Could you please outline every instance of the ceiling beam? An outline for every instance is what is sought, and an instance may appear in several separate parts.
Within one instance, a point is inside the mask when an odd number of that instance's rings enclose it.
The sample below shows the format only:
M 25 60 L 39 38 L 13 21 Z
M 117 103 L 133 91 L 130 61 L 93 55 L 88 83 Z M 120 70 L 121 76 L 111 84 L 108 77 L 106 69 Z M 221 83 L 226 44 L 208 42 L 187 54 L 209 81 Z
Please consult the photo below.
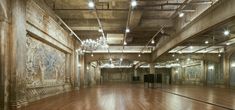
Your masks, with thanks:
M 235 18 L 235 7 L 232 6 L 235 6 L 235 1 L 233 0 L 227 0 L 225 1 L 221 1 L 211 7 L 202 14 L 205 16 L 200 16 L 194 21 L 188 25 L 177 34 L 173 37 L 172 38 L 174 39 L 170 39 L 168 43 L 160 47 L 155 51 L 152 54 L 152 58 L 154 62 L 159 56 L 173 48 L 177 45 L 178 45 L 187 39 L 194 37 L 203 33 L 206 31 L 211 29 L 225 22 L 231 21 L 231 19 Z

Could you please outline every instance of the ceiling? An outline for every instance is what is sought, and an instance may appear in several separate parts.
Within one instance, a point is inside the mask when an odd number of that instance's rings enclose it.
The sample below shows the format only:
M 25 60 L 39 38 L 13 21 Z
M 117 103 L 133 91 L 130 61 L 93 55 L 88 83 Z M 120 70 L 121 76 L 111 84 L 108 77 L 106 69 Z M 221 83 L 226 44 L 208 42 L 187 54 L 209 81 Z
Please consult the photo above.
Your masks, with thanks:
M 51 1 L 44 0 L 55 12 L 59 16 L 63 19 L 68 26 L 83 40 L 88 39 L 96 39 L 103 35 L 98 31 L 100 27 L 102 27 L 104 34 L 108 41 L 110 50 L 109 52 L 113 53 L 118 52 L 134 52 L 138 53 L 146 49 L 145 51 L 150 53 L 162 38 L 164 36 L 172 36 L 176 31 L 175 27 L 178 17 L 179 12 L 183 12 L 186 14 L 191 14 L 197 11 L 198 7 L 206 8 L 204 6 L 210 6 L 212 0 L 137 0 L 137 6 L 133 7 L 130 5 L 132 0 L 94 0 L 95 6 L 94 8 L 89 7 L 88 4 L 89 0 L 49 0 Z M 97 49 L 94 53 L 104 52 L 108 52 L 102 49 Z M 152 38 L 156 42 L 153 44 L 149 43 Z M 126 28 L 130 29 L 129 33 L 125 32 Z M 127 45 L 123 47 L 123 42 L 126 41 Z M 161 28 L 165 31 L 159 32 Z

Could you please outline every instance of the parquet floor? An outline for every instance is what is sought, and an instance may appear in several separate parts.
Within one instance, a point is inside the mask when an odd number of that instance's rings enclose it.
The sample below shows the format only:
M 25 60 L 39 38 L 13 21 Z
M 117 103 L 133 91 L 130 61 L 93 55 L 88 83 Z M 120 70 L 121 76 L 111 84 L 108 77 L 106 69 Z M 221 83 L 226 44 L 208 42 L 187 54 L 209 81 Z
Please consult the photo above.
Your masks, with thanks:
M 234 90 L 225 89 L 209 88 L 198 87 L 174 86 L 165 87 L 162 89 L 159 88 L 155 89 L 144 88 L 143 84 L 130 84 L 117 83 L 113 84 L 107 84 L 95 87 L 82 89 L 78 91 L 74 91 L 43 99 L 39 101 L 32 103 L 28 106 L 20 109 L 23 110 L 226 110 L 234 108 L 235 110 L 235 94 Z

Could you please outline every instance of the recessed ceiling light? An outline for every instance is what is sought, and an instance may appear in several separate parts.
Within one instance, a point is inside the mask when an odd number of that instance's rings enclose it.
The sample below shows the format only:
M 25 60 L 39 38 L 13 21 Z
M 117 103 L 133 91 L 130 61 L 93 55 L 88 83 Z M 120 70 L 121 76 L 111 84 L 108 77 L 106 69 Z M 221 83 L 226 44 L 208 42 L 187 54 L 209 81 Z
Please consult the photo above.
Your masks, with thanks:
M 137 6 L 137 4 L 136 0 L 132 0 L 131 5 L 133 7 Z
M 151 42 L 153 45 L 155 42 L 153 38 Z
M 88 5 L 90 8 L 94 8 L 95 5 L 93 1 L 89 1 L 88 4 Z
M 180 12 L 179 15 L 180 18 L 184 16 L 185 14 L 182 12 Z
M 210 41 L 205 41 L 205 44 L 208 44 L 209 42 Z
M 231 33 L 230 32 L 229 30 L 225 30 L 224 33 L 225 36 L 227 36 Z
M 130 29 L 128 28 L 126 28 L 126 33 L 129 33 L 130 31 Z

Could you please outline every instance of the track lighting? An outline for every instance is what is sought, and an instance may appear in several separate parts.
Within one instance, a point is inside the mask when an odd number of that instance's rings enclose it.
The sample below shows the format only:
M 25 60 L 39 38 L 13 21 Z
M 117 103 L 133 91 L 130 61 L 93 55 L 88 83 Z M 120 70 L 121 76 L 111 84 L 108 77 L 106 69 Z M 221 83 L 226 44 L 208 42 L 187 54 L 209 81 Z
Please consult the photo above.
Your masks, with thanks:
M 128 33 L 130 32 L 130 29 L 128 28 L 126 28 L 125 32 Z
M 176 61 L 179 61 L 179 58 L 177 58 Z
M 225 36 L 227 36 L 231 33 L 230 32 L 229 30 L 225 30 L 224 33 Z
M 152 39 L 151 42 L 153 45 L 155 43 L 154 39 Z
M 89 1 L 88 4 L 88 5 L 90 8 L 94 8 L 95 5 L 93 1 Z
M 137 6 L 137 4 L 136 0 L 132 0 L 131 3 L 132 8 L 133 7 Z
M 103 31 L 100 27 L 98 31 L 99 32 L 103 32 Z
M 180 12 L 179 15 L 180 18 L 182 18 L 185 14 L 186 13 Z
M 127 43 L 128 42 L 124 41 L 124 45 L 127 45 Z

